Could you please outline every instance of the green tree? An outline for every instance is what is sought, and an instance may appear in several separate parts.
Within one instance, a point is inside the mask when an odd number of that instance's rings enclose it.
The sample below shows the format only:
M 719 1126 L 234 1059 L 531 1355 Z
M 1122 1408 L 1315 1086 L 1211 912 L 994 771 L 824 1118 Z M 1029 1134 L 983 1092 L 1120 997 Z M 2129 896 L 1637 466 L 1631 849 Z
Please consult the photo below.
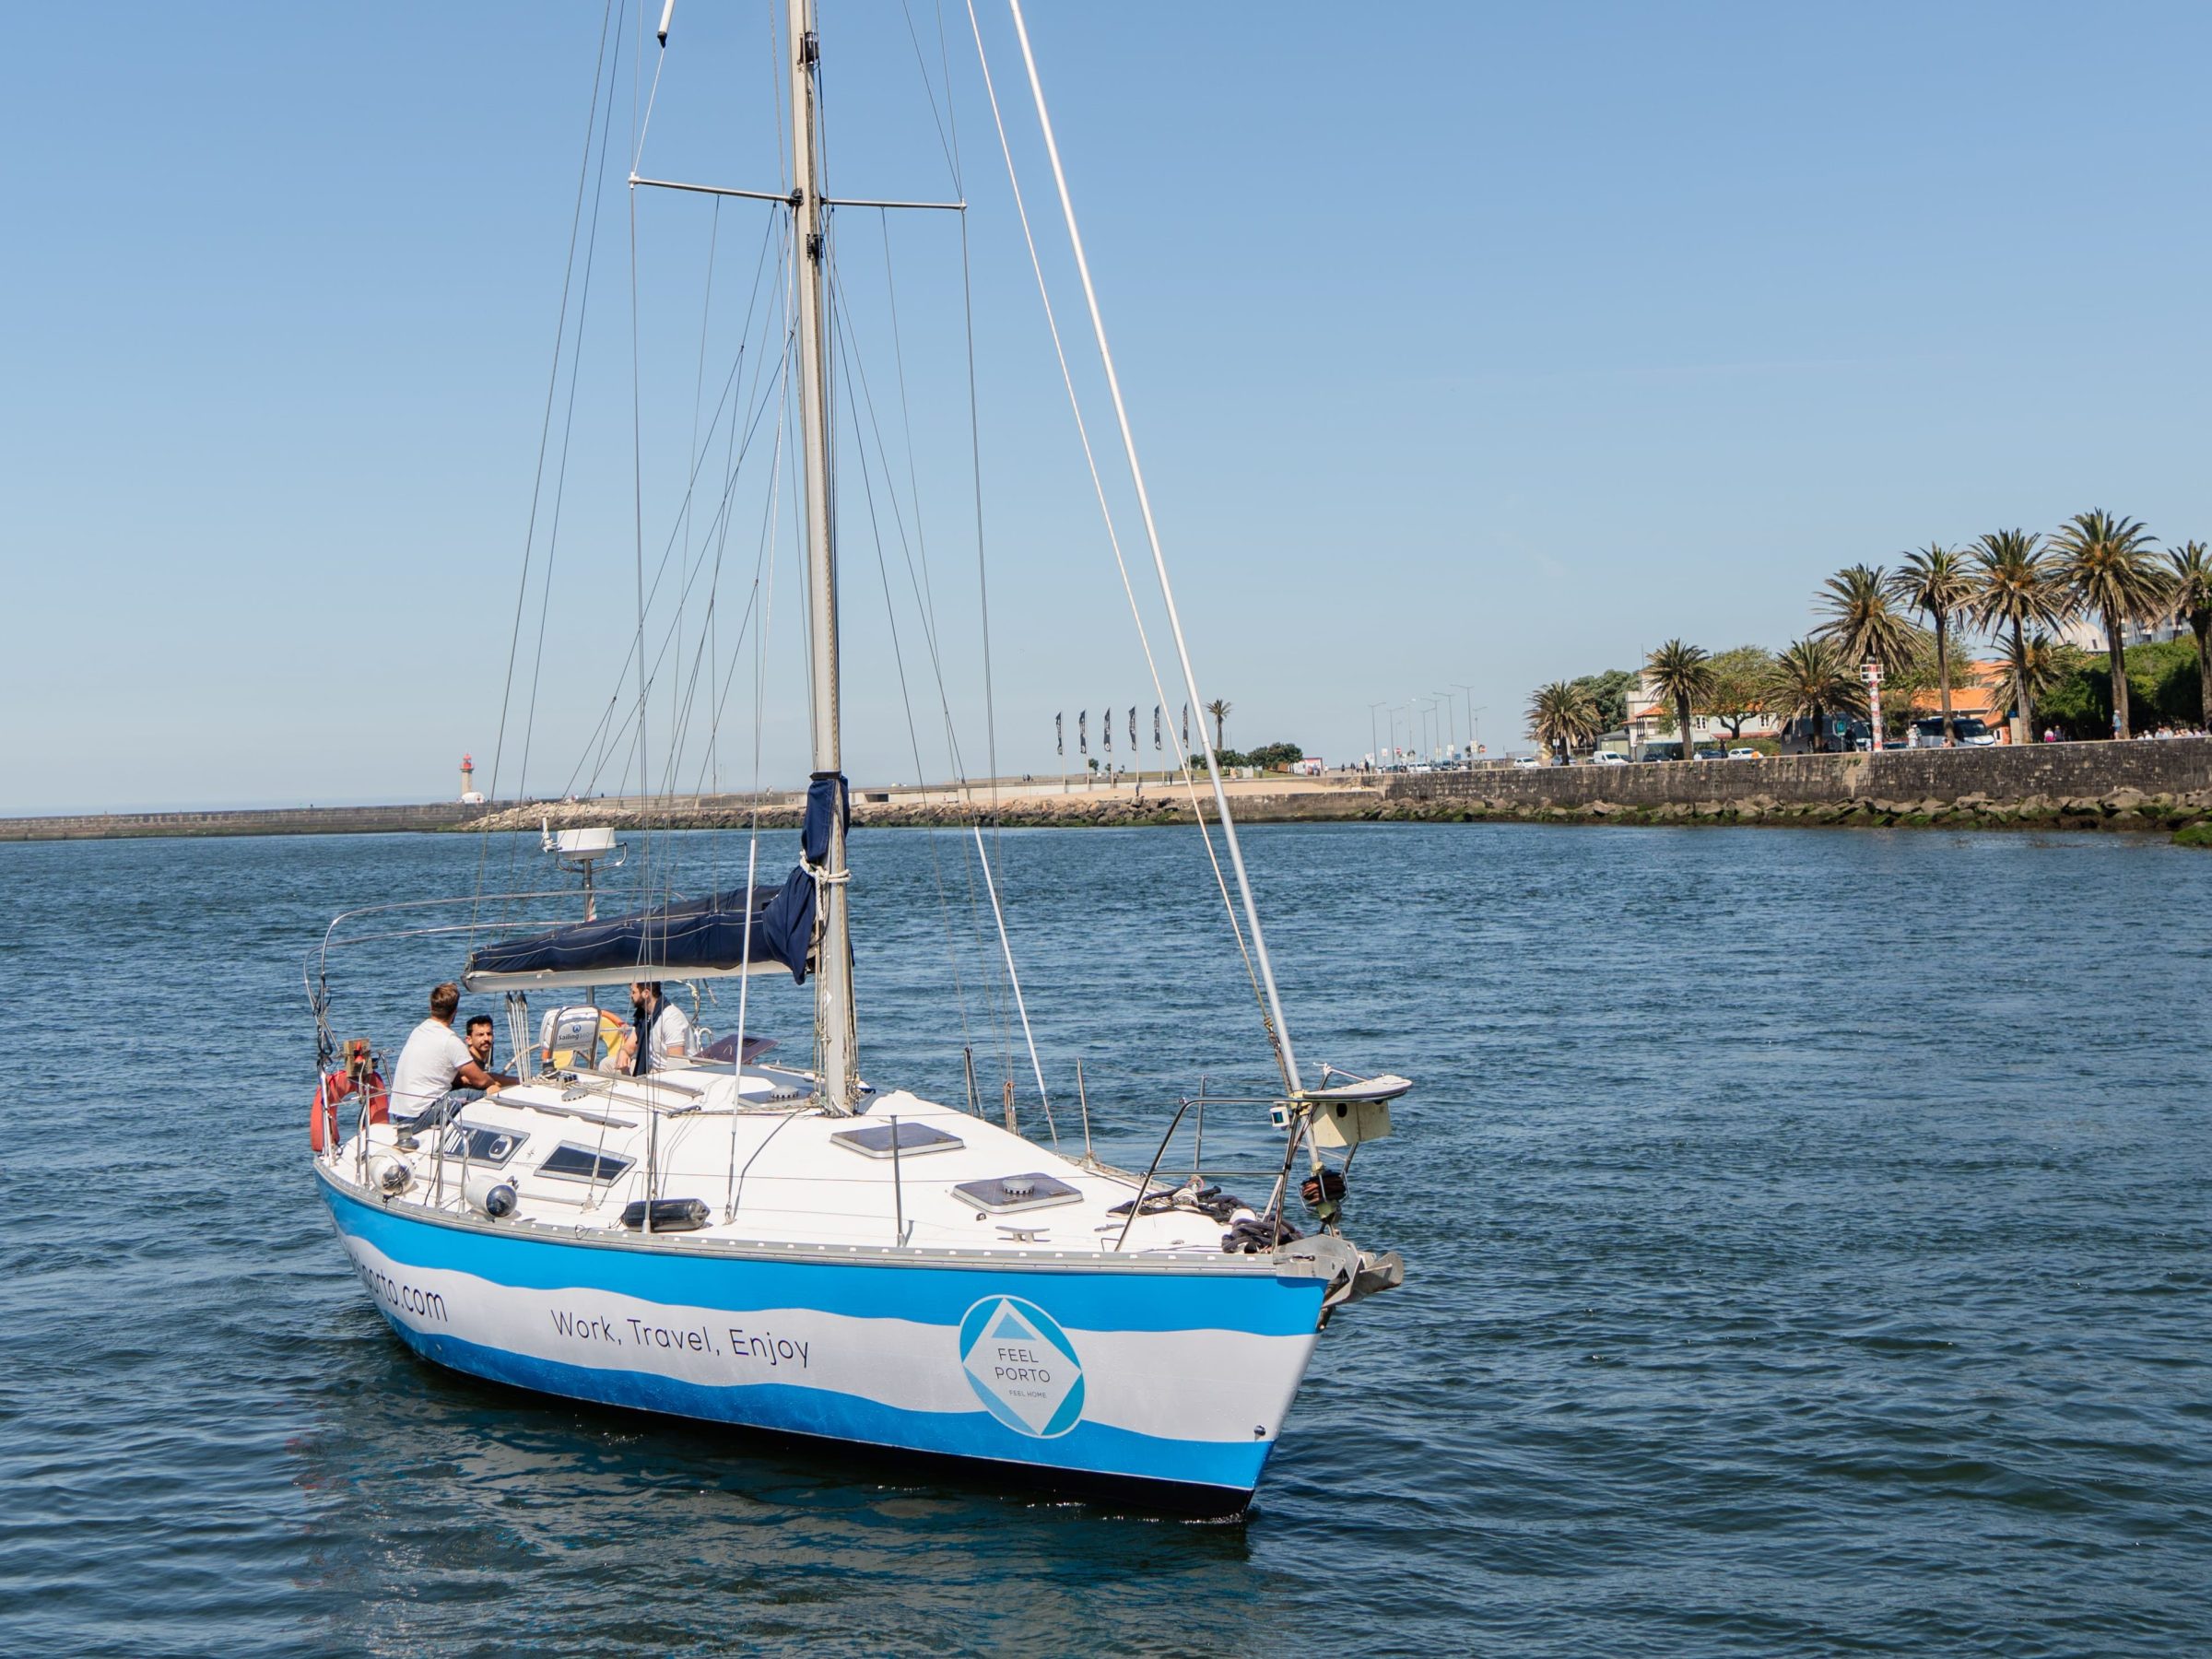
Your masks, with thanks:
M 1571 749 L 1587 742 L 1601 730 L 1596 709 L 1589 696 L 1571 682 L 1556 681 L 1539 688 L 1532 694 L 1527 708 L 1528 735 L 1563 764 Z
M 1830 746 L 1826 721 L 1830 714 L 1857 716 L 1865 711 L 1865 694 L 1861 681 L 1833 641 L 1816 635 L 1792 643 L 1775 657 L 1769 682 L 1769 708 L 1791 719 L 1808 719 L 1814 725 L 1816 747 L 1825 751 Z
M 2010 641 L 2006 661 L 2017 665 L 2030 662 L 2029 629 L 2055 629 L 2072 616 L 2071 602 L 2037 535 L 2014 528 L 1979 536 L 1971 552 L 1975 589 L 1969 606 L 1974 625 L 1998 634 L 2009 629 Z M 2035 700 L 2046 681 L 2015 675 L 2010 707 L 2016 710 L 2023 731 L 2032 737 L 2035 726 Z M 2046 639 L 2046 659 L 2054 662 Z
M 2060 577 L 2082 610 L 2100 616 L 2107 636 L 2108 687 L 2125 688 L 2124 629 L 2129 623 L 2144 623 L 2162 614 L 2170 603 L 2171 584 L 2154 557 L 2155 541 L 2138 521 L 2121 518 L 2099 509 L 2075 515 L 2053 535 L 2052 544 Z M 2128 699 L 2124 693 L 2112 698 L 2112 735 L 2124 740 L 2129 736 Z
M 1225 723 L 1232 710 L 1233 705 L 1228 701 L 1218 699 L 1205 705 L 1205 712 L 1212 716 L 1216 725 L 1216 749 L 1219 751 L 1224 746 L 1224 733 Z
M 1891 579 L 1884 567 L 1852 566 L 1827 580 L 1816 599 L 1826 618 L 1813 632 L 1834 641 L 1850 668 L 1870 660 L 1878 664 L 1886 676 L 1906 665 L 1916 653 L 1918 629 L 1897 608 L 1891 597 Z
M 1581 677 L 1567 683 L 1585 693 L 1594 704 L 1602 732 L 1623 728 L 1627 724 L 1630 700 L 1638 687 L 1638 677 L 1632 670 L 1616 669 Z
M 1222 767 L 1242 766 L 1265 771 L 1287 771 L 1301 759 L 1305 752 L 1301 745 L 1290 742 L 1277 742 L 1245 751 L 1218 750 L 1218 760 Z
M 1740 740 L 1745 721 L 1766 712 L 1775 659 L 1772 653 L 1757 645 L 1744 645 L 1716 653 L 1710 659 L 1711 687 L 1698 711 L 1725 726 L 1732 740 Z
M 1694 728 L 1691 723 L 1691 711 L 1705 702 L 1712 688 L 1712 657 L 1704 649 L 1673 638 L 1649 655 L 1644 668 L 1658 700 L 1672 705 L 1683 739 L 1683 760 L 1694 759 Z
M 2053 642 L 2047 635 L 2017 635 L 2000 645 L 1999 668 L 1992 688 L 2001 709 L 2019 710 L 2030 742 L 2035 739 L 2031 712 L 2041 699 L 2074 671 L 2079 653 Z
M 2203 712 L 2198 659 L 2192 641 L 2177 640 L 2147 642 L 2130 647 L 2124 654 L 2132 716 L 2145 727 L 2154 724 L 2186 727 L 2199 723 Z
M 2187 641 L 2142 643 L 2125 650 L 2123 660 L 2124 698 L 2131 727 L 2162 721 L 2186 725 L 2202 718 L 2197 667 L 2193 645 Z M 2045 718 L 2071 736 L 2094 739 L 2110 732 L 2113 690 L 2109 664 L 2089 653 L 2063 652 L 2061 676 L 2041 699 Z
M 2190 628 L 2194 641 L 2199 682 L 2199 723 L 2212 729 L 2212 558 L 2202 541 L 2190 541 L 2181 547 L 2167 550 L 2172 567 L 2172 604 L 2174 614 Z
M 1938 691 L 1945 747 L 1954 746 L 1948 632 L 1953 620 L 1969 606 L 1975 587 L 1965 554 L 1933 543 L 1906 556 L 1890 583 L 1891 597 L 1930 618 L 1934 635 L 1934 668 Z

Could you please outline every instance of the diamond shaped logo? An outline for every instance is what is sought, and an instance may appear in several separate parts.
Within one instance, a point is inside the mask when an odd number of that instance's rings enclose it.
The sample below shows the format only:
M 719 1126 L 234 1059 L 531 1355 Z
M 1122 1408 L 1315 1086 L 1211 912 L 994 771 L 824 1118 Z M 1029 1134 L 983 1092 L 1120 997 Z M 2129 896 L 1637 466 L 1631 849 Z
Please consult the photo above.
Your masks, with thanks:
M 1031 1302 L 1006 1296 L 991 1296 L 973 1303 L 962 1319 L 959 1335 L 962 1367 L 980 1401 L 1004 1424 L 1025 1435 L 1050 1439 L 1069 1432 L 1080 1418 L 1084 1397 L 1082 1368 L 1068 1336 L 1050 1316 Z

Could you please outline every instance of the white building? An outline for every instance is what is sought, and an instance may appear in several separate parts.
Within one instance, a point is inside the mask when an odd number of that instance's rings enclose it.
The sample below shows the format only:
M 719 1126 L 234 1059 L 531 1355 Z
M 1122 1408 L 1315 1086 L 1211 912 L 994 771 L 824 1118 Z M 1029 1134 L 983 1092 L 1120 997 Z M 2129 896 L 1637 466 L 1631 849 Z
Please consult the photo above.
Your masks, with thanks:
M 1661 698 L 1649 671 L 1641 675 L 1637 688 L 1629 700 L 1628 743 L 1632 753 L 1641 754 L 1646 744 L 1654 741 L 1677 742 L 1680 735 L 1674 730 L 1674 712 L 1670 703 Z M 1777 713 L 1759 712 L 1747 715 L 1742 721 L 1740 738 L 1732 735 L 1728 724 L 1711 715 L 1692 713 L 1692 736 L 1697 744 L 1723 746 L 1744 739 L 1779 736 L 1786 721 Z
M 2102 617 L 2092 615 L 2073 618 L 2053 630 L 2053 637 L 2057 641 L 2092 653 L 2102 654 L 2109 649 Z M 2147 629 L 2132 622 L 2123 626 L 2123 648 L 2148 642 L 2164 642 L 2180 637 L 2187 630 L 2178 619 L 2170 618 Z

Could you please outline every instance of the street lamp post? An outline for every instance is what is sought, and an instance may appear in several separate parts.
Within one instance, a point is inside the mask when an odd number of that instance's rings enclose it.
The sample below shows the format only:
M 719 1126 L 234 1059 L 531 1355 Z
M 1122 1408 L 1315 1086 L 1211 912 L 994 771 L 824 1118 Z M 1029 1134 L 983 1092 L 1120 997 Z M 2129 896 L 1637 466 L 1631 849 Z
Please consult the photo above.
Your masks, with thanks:
M 1381 746 L 1375 718 L 1375 711 L 1388 707 L 1387 700 L 1372 702 L 1368 705 L 1371 720 L 1371 745 L 1373 752 L 1371 758 L 1371 763 L 1377 770 L 1381 770 L 1383 764 Z
M 1454 688 L 1462 692 L 1465 700 L 1468 733 L 1468 752 L 1465 762 L 1471 771 L 1474 763 L 1474 751 L 1478 746 L 1478 724 L 1476 717 L 1481 711 L 1471 703 L 1472 686 L 1454 682 Z

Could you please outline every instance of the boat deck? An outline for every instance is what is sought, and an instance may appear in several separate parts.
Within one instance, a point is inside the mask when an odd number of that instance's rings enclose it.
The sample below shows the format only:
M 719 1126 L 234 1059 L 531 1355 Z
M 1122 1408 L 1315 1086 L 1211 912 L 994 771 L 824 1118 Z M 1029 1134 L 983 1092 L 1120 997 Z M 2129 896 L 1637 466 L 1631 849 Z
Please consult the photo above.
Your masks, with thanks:
M 1234 1219 L 1253 1218 L 1269 1194 L 1245 1194 L 1246 1205 L 1187 1187 L 1175 1198 L 1156 1180 L 1140 1214 L 1127 1213 L 1140 1183 L 1137 1175 L 1050 1150 L 984 1119 L 900 1091 L 871 1096 L 856 1115 L 832 1116 L 812 1103 L 813 1080 L 805 1073 L 759 1065 L 743 1070 L 680 1068 L 640 1077 L 585 1072 L 528 1081 L 468 1103 L 444 1127 L 373 1124 L 338 1149 L 330 1173 L 399 1208 L 654 1241 L 671 1246 L 742 1243 L 1130 1256 L 1194 1255 L 1225 1265 L 1224 1238 Z

